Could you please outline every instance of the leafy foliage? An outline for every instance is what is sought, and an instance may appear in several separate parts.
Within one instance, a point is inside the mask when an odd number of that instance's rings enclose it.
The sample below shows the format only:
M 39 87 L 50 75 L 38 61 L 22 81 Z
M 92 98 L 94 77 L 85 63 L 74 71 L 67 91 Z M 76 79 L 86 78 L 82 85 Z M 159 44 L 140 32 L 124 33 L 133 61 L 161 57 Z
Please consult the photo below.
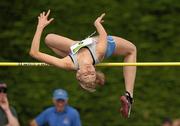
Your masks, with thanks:
M 0 29 L 1 33 L 0 38 L 0 46 L 1 50 L 0 61 L 36 61 L 30 57 L 28 53 L 37 22 L 37 17 L 40 12 L 51 9 L 51 15 L 55 20 L 45 31 L 42 37 L 41 50 L 54 55 L 44 44 L 44 36 L 48 33 L 56 33 L 77 40 L 85 37 L 95 30 L 93 23 L 97 16 L 99 16 L 102 12 L 106 12 L 106 14 L 104 26 L 109 34 L 120 36 L 131 41 L 137 46 L 138 52 L 138 61 L 180 61 L 179 52 L 180 44 L 179 30 L 180 22 L 180 4 L 179 0 L 160 0 L 156 1 L 146 0 L 96 0 L 66 0 L 55 0 L 51 1 L 45 0 L 32 1 L 26 0 L 1 0 L 0 6 L 1 10 L 0 17 Z M 170 67 L 138 67 L 135 91 L 135 101 L 133 107 L 132 115 L 130 119 L 126 120 L 121 117 L 119 113 L 119 96 L 123 94 L 124 90 L 124 82 L 121 68 L 97 68 L 106 74 L 107 81 L 104 87 L 98 89 L 96 93 L 90 94 L 80 89 L 75 78 L 75 73 L 62 70 L 52 67 L 20 67 L 12 68 L 6 67 L 4 68 L 0 67 L 0 76 L 1 80 L 7 83 L 9 87 L 9 98 L 11 103 L 17 110 L 21 124 L 23 126 L 28 124 L 28 121 L 32 119 L 45 108 L 52 105 L 51 98 L 53 89 L 58 88 L 65 88 L 69 93 L 70 97 L 69 104 L 76 107 L 80 112 L 83 126 L 87 126 L 91 125 L 96 126 L 149 126 L 160 125 L 163 117 L 168 116 L 173 118 L 180 117 L 180 111 L 178 111 L 180 102 L 179 95 L 179 82 L 180 68 Z M 119 62 L 123 59 L 119 57 L 113 57 L 105 61 Z

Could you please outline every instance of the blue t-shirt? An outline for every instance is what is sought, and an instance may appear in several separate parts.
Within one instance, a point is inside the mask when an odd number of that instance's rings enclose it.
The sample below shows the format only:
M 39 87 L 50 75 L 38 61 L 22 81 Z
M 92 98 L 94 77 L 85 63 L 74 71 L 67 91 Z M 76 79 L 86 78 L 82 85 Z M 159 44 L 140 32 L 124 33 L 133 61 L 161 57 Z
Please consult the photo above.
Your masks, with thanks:
M 35 118 L 36 122 L 38 125 L 39 126 L 45 126 L 47 124 L 50 126 L 81 126 L 81 123 L 79 114 L 77 110 L 67 105 L 64 110 L 63 112 L 57 112 L 55 107 L 51 107 L 45 110 L 41 113 Z

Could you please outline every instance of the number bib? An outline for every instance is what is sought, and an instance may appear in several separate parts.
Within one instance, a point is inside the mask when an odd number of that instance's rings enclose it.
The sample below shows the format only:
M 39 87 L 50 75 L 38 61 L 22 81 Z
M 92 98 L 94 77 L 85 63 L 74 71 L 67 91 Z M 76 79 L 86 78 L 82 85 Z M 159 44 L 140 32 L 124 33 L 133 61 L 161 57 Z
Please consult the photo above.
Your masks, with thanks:
M 93 42 L 92 38 L 87 38 L 83 40 L 78 42 L 70 47 L 72 54 L 76 54 L 79 50 L 80 49 L 83 47 L 87 46 L 93 43 Z

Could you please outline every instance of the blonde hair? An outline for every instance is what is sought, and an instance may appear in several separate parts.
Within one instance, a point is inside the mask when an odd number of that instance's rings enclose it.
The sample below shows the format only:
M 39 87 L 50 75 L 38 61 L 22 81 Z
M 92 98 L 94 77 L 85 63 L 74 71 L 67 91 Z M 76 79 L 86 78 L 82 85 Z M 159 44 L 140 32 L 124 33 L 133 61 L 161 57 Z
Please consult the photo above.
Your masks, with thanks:
M 96 80 L 93 82 L 83 82 L 77 74 L 77 78 L 80 86 L 84 89 L 90 92 L 95 92 L 96 90 L 97 85 L 101 85 L 100 86 L 104 85 L 105 81 L 105 77 L 103 73 L 99 71 L 96 71 Z
M 105 81 L 105 77 L 104 73 L 100 72 L 101 71 L 96 71 L 96 78 L 95 83 L 102 86 L 103 84 L 104 86 Z

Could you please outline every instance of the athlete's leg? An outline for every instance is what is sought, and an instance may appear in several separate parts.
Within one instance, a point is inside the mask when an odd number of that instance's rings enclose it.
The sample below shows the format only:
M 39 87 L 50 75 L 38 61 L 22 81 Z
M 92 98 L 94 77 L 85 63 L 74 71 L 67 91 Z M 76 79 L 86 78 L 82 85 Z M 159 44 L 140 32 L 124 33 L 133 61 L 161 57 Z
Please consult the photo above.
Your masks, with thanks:
M 74 44 L 75 42 L 75 41 L 65 37 L 59 35 L 53 34 L 48 34 L 45 39 L 45 41 L 46 45 L 50 48 L 57 54 L 63 57 L 67 56 L 70 52 L 70 46 Z
M 126 40 L 119 37 L 117 37 L 113 36 L 114 39 L 116 43 L 116 47 L 114 52 L 113 55 L 121 55 L 125 56 L 124 62 L 136 62 L 136 56 L 137 54 L 135 45 L 134 45 L 130 42 Z M 128 91 L 130 93 L 131 97 L 133 97 L 133 93 L 134 85 L 136 74 L 136 66 L 124 66 L 123 68 L 123 72 L 125 81 L 125 85 L 126 91 Z
M 122 106 L 120 110 L 122 114 L 123 117 L 127 118 L 130 116 L 132 101 L 134 100 L 132 99 L 133 95 L 134 84 L 136 73 L 136 66 L 124 66 L 123 68 L 123 72 L 125 81 L 125 85 L 126 91 L 125 95 L 121 96 L 120 98 L 121 104 Z M 115 36 L 113 37 L 116 43 L 116 47 L 114 53 L 112 54 L 117 55 L 121 55 L 125 56 L 124 62 L 136 62 L 136 47 L 130 42 L 126 40 L 119 37 L 115 37 Z
M 63 58 L 67 56 L 69 54 L 65 52 L 57 49 L 50 46 L 48 47 L 54 51 L 52 52 L 54 52 L 59 56 Z

